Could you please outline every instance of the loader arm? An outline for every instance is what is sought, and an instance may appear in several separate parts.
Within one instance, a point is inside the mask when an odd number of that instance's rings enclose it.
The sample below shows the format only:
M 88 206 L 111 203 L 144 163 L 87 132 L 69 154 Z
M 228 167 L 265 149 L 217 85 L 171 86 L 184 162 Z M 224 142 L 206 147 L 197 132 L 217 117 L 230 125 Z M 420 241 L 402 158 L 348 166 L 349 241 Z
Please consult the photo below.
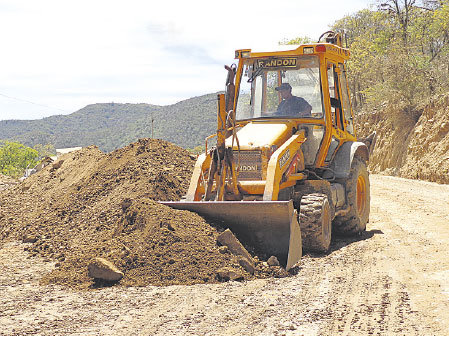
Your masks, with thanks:
M 211 163 L 211 156 L 207 155 L 204 153 L 198 157 L 195 165 L 190 183 L 185 199 L 187 201 L 197 201 L 201 200 L 202 196 L 205 192 L 205 186 L 204 173 L 208 171 Z

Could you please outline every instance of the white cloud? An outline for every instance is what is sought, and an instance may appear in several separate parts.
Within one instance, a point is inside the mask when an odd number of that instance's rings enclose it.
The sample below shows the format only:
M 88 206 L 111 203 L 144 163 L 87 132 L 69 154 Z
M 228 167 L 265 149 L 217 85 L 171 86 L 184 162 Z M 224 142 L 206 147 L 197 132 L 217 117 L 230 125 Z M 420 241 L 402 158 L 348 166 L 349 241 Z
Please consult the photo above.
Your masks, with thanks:
M 0 93 L 9 97 L 0 95 L 0 119 L 33 119 L 55 114 L 74 112 L 88 104 L 103 102 L 145 102 L 153 104 L 170 104 L 189 97 L 222 90 L 226 74 L 223 68 L 224 63 L 233 63 L 234 49 L 247 48 L 259 50 L 273 46 L 285 38 L 293 38 L 297 36 L 309 36 L 315 39 L 337 19 L 368 6 L 369 0 L 353 0 L 337 5 L 331 0 L 315 2 L 292 0 L 266 0 L 252 1 L 230 0 L 223 2 L 204 0 L 154 2 L 141 0 L 118 1 L 94 0 L 61 1 L 53 0 L 0 0 L 0 29 L 2 33 L 0 60 Z M 40 104 L 46 107 L 29 103 L 22 100 Z

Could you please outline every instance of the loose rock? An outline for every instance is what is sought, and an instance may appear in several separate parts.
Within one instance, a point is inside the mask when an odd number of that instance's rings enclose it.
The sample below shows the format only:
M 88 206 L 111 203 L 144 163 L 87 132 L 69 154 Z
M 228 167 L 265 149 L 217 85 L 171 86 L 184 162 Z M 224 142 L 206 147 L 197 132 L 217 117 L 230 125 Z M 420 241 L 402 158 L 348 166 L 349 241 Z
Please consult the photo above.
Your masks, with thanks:
M 23 238 L 23 243 L 35 243 L 37 241 L 37 237 L 33 235 L 25 235 Z
M 244 278 L 242 274 L 232 269 L 225 267 L 217 271 L 217 274 L 220 280 L 221 279 L 223 281 L 236 280 L 240 280 Z
M 267 260 L 267 264 L 270 266 L 279 266 L 280 264 L 277 258 L 278 257 L 272 256 Z
M 123 278 L 124 274 L 115 266 L 110 262 L 103 258 L 95 258 L 88 266 L 88 275 L 93 278 L 108 281 L 118 281 Z
M 217 240 L 221 245 L 226 246 L 227 246 L 230 251 L 234 254 L 238 256 L 240 256 L 238 255 L 245 257 L 250 263 L 254 264 L 252 257 L 240 242 L 229 229 L 227 229 L 219 235 L 217 239 Z
M 221 254 L 224 254 L 228 252 L 229 250 L 227 246 L 220 246 L 218 249 Z
M 58 161 L 52 164 L 52 168 L 55 170 L 59 169 L 62 165 L 64 162 L 64 160 L 58 160 Z
M 244 257 L 240 257 L 238 260 L 239 264 L 248 272 L 251 274 L 254 274 L 255 270 L 255 268 L 253 264 L 245 258 Z

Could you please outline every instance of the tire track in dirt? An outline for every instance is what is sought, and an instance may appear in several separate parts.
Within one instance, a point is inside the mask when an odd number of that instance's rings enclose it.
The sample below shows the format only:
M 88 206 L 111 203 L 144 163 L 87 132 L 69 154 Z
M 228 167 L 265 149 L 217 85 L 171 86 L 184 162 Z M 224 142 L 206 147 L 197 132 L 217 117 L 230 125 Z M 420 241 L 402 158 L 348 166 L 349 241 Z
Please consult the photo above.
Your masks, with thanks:
M 325 308 L 320 314 L 327 313 L 331 318 L 326 317 L 321 324 L 320 335 L 350 335 L 355 333 L 365 335 L 382 335 L 394 333 L 396 330 L 408 335 L 414 335 L 418 333 L 416 326 L 417 317 L 410 312 L 406 319 L 399 319 L 396 311 L 404 306 L 397 295 L 398 289 L 405 288 L 401 283 L 389 276 L 387 272 L 376 269 L 377 257 L 370 254 L 371 250 L 377 246 L 378 237 L 374 236 L 369 239 L 361 241 L 340 249 L 339 254 L 331 255 L 331 261 L 325 261 L 326 257 L 319 262 L 327 264 L 321 269 L 323 273 L 330 275 L 329 288 L 329 295 Z M 332 268 L 326 268 L 328 264 Z
M 447 335 L 449 331 L 446 322 L 449 318 L 449 294 L 448 290 L 449 268 L 449 227 L 447 219 L 449 214 L 449 186 L 432 183 L 389 177 L 376 176 L 377 184 L 381 183 L 376 191 L 377 197 L 372 205 L 373 223 L 379 222 L 387 240 L 384 245 L 386 253 L 381 259 L 382 263 L 379 267 L 404 285 L 406 291 L 399 292 L 405 307 L 410 306 L 410 311 L 418 311 L 420 318 L 419 325 L 423 334 L 440 334 Z M 400 310 L 397 315 L 407 316 L 408 312 Z

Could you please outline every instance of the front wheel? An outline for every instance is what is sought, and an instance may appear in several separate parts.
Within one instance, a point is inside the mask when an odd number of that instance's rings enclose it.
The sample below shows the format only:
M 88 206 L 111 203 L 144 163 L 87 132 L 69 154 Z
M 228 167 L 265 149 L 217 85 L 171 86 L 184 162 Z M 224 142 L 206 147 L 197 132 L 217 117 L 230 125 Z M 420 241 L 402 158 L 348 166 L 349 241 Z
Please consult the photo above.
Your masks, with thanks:
M 368 222 L 370 210 L 370 189 L 369 174 L 366 166 L 366 162 L 356 156 L 352 163 L 350 173 L 348 179 L 344 183 L 346 190 L 347 203 L 350 209 L 348 213 L 344 216 L 337 216 L 334 221 L 334 227 L 336 231 L 346 234 L 357 234 L 365 231 L 367 222 Z
M 327 196 L 325 194 L 315 193 L 304 195 L 301 199 L 299 213 L 299 221 L 301 232 L 303 249 L 307 251 L 311 251 L 323 253 L 328 251 L 330 246 L 332 228 L 330 207 Z

